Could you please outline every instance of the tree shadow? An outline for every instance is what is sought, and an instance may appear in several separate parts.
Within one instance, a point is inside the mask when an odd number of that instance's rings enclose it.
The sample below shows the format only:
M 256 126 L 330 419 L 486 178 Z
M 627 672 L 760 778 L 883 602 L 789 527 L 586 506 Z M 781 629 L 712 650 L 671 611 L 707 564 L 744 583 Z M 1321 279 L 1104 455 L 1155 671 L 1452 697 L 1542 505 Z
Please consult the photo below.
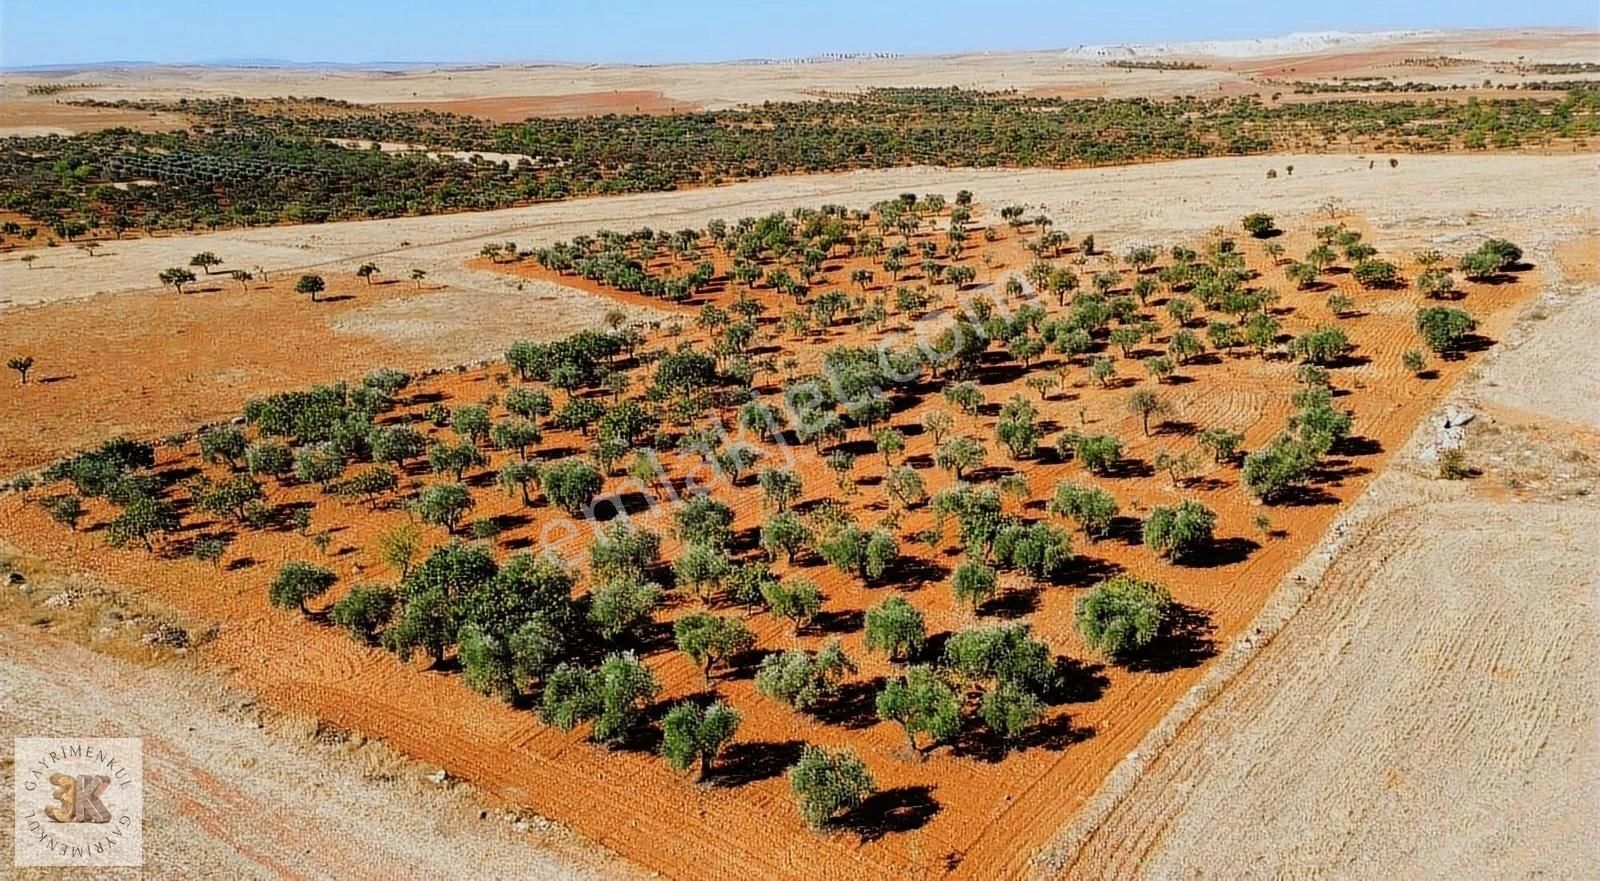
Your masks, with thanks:
M 1124 567 L 1116 562 L 1096 557 L 1080 555 L 1074 559 L 1067 573 L 1055 582 L 1060 587 L 1086 587 L 1094 585 L 1113 577 L 1123 572 Z
M 780 776 L 798 761 L 805 745 L 802 740 L 780 741 L 747 741 L 730 744 L 718 757 L 705 781 L 712 786 L 720 788 L 732 788 Z
M 1072 745 L 1089 739 L 1096 733 L 1093 727 L 1078 728 L 1072 724 L 1070 714 L 1063 712 L 1049 717 L 1032 726 L 1011 741 L 1003 740 L 978 725 L 968 725 L 951 747 L 952 755 L 965 758 L 972 758 L 991 764 L 1002 761 L 1013 751 L 1022 752 L 1031 749 L 1041 749 L 1049 751 L 1061 751 Z
M 1038 609 L 1040 601 L 1040 589 L 1036 584 L 1032 586 L 1002 590 L 999 594 L 979 606 L 976 613 L 981 616 L 993 616 L 1004 619 L 1016 619 L 1033 613 Z
M 1142 523 L 1138 518 L 1126 515 L 1119 515 L 1112 518 L 1101 540 L 1112 539 L 1120 540 L 1131 546 L 1138 546 L 1143 544 L 1142 531 Z
M 1106 466 L 1101 472 L 1101 476 L 1113 478 L 1148 477 L 1154 475 L 1154 469 L 1150 464 L 1141 459 L 1123 458 Z
M 833 698 L 812 709 L 811 715 L 824 723 L 854 730 L 866 728 L 877 722 L 876 698 L 886 679 L 880 676 L 869 679 L 846 683 L 840 687 Z
M 1275 503 L 1284 507 L 1312 507 L 1339 503 L 1339 499 L 1322 488 L 1314 486 L 1303 485 L 1287 487 L 1275 495 Z
M 1205 613 L 1193 607 L 1175 602 L 1171 607 L 1158 637 L 1142 650 L 1129 656 L 1124 664 L 1130 671 L 1162 673 L 1197 666 L 1216 654 L 1214 637 L 1215 625 Z
M 1193 568 L 1212 568 L 1240 563 L 1261 547 L 1259 543 L 1247 537 L 1232 537 L 1216 539 L 1207 547 L 1183 559 L 1183 565 Z
M 864 625 L 864 611 L 857 609 L 828 611 L 820 612 L 811 623 L 810 629 L 817 633 L 827 635 L 840 635 L 860 631 Z
M 1092 702 L 1101 698 L 1111 681 L 1105 673 L 1106 667 L 1103 663 L 1078 659 L 1063 655 L 1057 655 L 1052 662 L 1050 688 L 1041 696 L 1049 705 L 1056 705 Z
M 948 577 L 952 570 L 948 567 L 931 560 L 916 556 L 902 554 L 895 562 L 886 576 L 885 581 L 892 581 L 901 592 L 919 589 L 931 583 L 936 583 Z
M 888 835 L 913 831 L 926 825 L 941 809 L 940 803 L 933 797 L 933 788 L 926 785 L 894 787 L 869 796 L 839 820 L 837 825 L 854 831 L 864 843 L 878 840 Z
M 651 510 L 653 504 L 643 492 L 631 491 L 618 496 L 614 495 L 600 497 L 601 504 L 587 510 L 587 514 L 598 522 L 608 522 L 622 515 L 632 516 L 645 513 Z
M 1331 369 L 1337 369 L 1361 366 L 1366 365 L 1371 363 L 1371 359 L 1364 355 L 1347 353 L 1338 356 L 1329 361 L 1325 366 Z
M 752 649 L 735 655 L 725 660 L 718 671 L 715 667 L 712 672 L 713 688 L 718 681 L 742 680 L 753 679 L 761 661 L 767 654 L 766 650 Z

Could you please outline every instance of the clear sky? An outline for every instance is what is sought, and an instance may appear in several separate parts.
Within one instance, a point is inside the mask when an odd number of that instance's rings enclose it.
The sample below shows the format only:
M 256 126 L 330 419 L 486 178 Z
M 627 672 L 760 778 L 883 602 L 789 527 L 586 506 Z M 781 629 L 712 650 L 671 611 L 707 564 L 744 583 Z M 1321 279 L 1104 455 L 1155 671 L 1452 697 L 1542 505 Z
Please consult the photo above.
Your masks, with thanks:
M 1275 36 L 1297 31 L 1534 26 L 1600 26 L 1596 0 L 1342 0 L 1243 2 L 1239 0 L 919 0 L 606 0 L 83 0 L 0 0 L 0 67 L 121 60 L 165 62 L 270 59 L 303 62 L 445 62 L 547 60 L 649 63 L 805 56 L 827 52 L 925 53 L 1067 47 L 1084 43 L 1167 41 Z

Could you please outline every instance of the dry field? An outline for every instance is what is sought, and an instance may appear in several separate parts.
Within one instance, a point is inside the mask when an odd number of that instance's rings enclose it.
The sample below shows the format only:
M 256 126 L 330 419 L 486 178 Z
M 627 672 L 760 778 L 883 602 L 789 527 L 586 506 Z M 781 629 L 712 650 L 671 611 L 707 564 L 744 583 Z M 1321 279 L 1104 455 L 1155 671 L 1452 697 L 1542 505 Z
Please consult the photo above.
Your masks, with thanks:
M 677 877 L 703 870 L 710 853 L 724 877 L 1009 877 L 1022 873 L 1031 854 L 1077 813 L 1116 764 L 1201 676 L 1212 650 L 1246 630 L 1268 594 L 1320 536 L 1337 511 L 1360 493 L 1430 405 L 1469 362 L 1444 362 L 1431 382 L 1409 378 L 1399 366 L 1399 353 L 1415 345 L 1409 321 L 1420 299 L 1413 289 L 1358 293 L 1347 275 L 1328 278 L 1357 298 L 1362 315 L 1343 322 L 1357 347 L 1357 364 L 1334 371 L 1363 440 L 1318 487 L 1322 503 L 1270 509 L 1273 535 L 1258 536 L 1235 470 L 1217 467 L 1181 493 L 1163 475 L 1135 468 L 1104 482 L 1130 514 L 1187 495 L 1216 508 L 1224 550 L 1201 567 L 1171 567 L 1125 537 L 1080 545 L 1079 586 L 1121 569 L 1161 579 L 1187 608 L 1194 624 L 1161 663 L 1137 670 L 1099 663 L 1069 625 L 1077 588 L 1012 584 L 1001 601 L 984 608 L 989 621 L 1021 616 L 1077 669 L 1071 694 L 1028 747 L 1000 761 L 942 748 L 923 764 L 906 759 L 900 732 L 860 708 L 891 668 L 862 650 L 858 614 L 883 596 L 812 561 L 797 567 L 827 592 L 828 627 L 864 667 L 846 690 L 855 700 L 824 721 L 807 719 L 755 694 L 747 672 L 724 679 L 718 691 L 745 714 L 745 727 L 718 785 L 700 789 L 677 777 L 646 751 L 608 752 L 466 690 L 459 678 L 403 664 L 334 632 L 268 608 L 263 586 L 281 560 L 315 555 L 308 537 L 290 532 L 240 533 L 226 569 L 105 548 L 95 532 L 73 534 L 10 495 L 0 505 L 20 545 L 61 565 L 90 569 L 116 584 L 219 626 L 204 654 L 275 705 L 332 721 L 456 772 L 500 797 L 558 819 L 643 865 Z M 1079 423 L 1123 438 L 1131 461 L 1150 463 L 1158 451 L 1178 451 L 1185 425 L 1241 429 L 1249 449 L 1263 444 L 1285 419 L 1291 366 L 1226 356 L 1182 371 L 1192 382 L 1159 387 L 1173 404 L 1172 427 L 1143 438 L 1119 391 L 1097 389 L 1077 366 L 1069 387 L 1039 404 L 1043 418 L 1060 428 Z M 874 822 L 822 840 L 801 828 L 780 773 L 799 742 L 852 745 L 861 752 L 886 792 L 863 814 Z M 349 584 L 385 576 L 371 547 L 378 533 L 406 515 L 331 501 L 302 486 L 274 487 L 273 504 L 315 504 L 314 527 L 332 535 L 329 561 Z M 902 551 L 918 561 L 896 585 L 929 615 L 930 633 L 959 629 L 979 620 L 952 602 L 945 580 L 955 561 L 947 551 L 919 550 L 902 541 Z M 1509 285 L 1465 285 L 1465 301 L 1491 340 L 1507 332 L 1515 306 L 1537 293 L 1536 273 Z M 531 546 L 554 516 L 549 506 L 527 509 L 492 490 L 478 493 L 478 517 L 493 516 L 506 527 L 495 541 L 508 550 Z M 1284 295 L 1286 329 L 1297 333 L 1326 320 L 1323 292 L 1296 293 L 1250 244 L 1253 263 Z M 424 383 L 447 404 L 477 401 L 500 388 L 491 371 L 476 370 Z M 677 653 L 655 648 L 647 657 L 671 700 L 700 691 L 699 674 Z M 1044 461 L 1023 465 L 1033 499 L 1044 498 L 1060 477 L 1082 477 L 1082 466 Z M 752 620 L 764 649 L 820 645 L 821 634 L 793 635 L 765 614 Z M 763 519 L 758 492 L 746 486 L 731 492 L 736 533 L 750 533 Z M 810 500 L 835 495 L 823 463 L 805 449 L 798 452 Z M 868 486 L 845 503 L 868 523 L 883 517 L 882 491 Z M 160 468 L 172 474 L 197 467 L 191 447 L 161 452 Z M 1014 376 L 990 376 L 989 401 L 1029 393 Z M 1291 254 L 1310 246 L 1302 230 L 1320 218 L 1283 219 Z M 1238 217 L 1206 199 L 1189 221 L 1207 226 Z M 1015 233 L 1004 233 L 995 253 L 1001 269 L 1022 260 Z M 1346 215 L 1389 255 L 1404 253 L 1374 224 Z M 959 421 L 959 430 L 992 439 L 992 412 Z M 585 441 L 571 433 L 551 431 L 541 449 L 582 449 Z M 1525 209 L 1550 237 L 1565 207 Z M 1461 251 L 1484 234 L 1515 234 L 1489 223 L 1443 246 Z M 931 460 L 931 439 L 914 434 L 906 455 L 912 462 Z M 182 541 L 219 525 L 191 515 Z M 814 358 L 820 342 L 785 341 L 803 359 Z M 844 327 L 826 334 L 835 343 L 859 342 L 859 332 Z M 904 535 L 929 524 L 920 512 L 901 524 Z M 44 313 L 78 305 L 65 301 L 16 314 Z M 841 287 L 852 263 L 828 266 Z M 907 427 L 919 424 L 921 409 L 896 415 Z M 667 615 L 693 610 L 695 602 L 683 599 Z M 930 490 L 945 485 L 930 467 Z M 1363 164 L 1347 172 L 1372 180 Z
M 431 770 L 393 755 L 380 743 L 336 736 L 311 721 L 264 712 L 252 698 L 220 684 L 213 673 L 182 662 L 158 666 L 129 662 L 9 623 L 0 625 L 0 681 L 6 689 L 0 708 L 0 729 L 38 736 L 142 736 L 146 770 L 145 866 L 139 869 L 102 869 L 95 876 L 104 879 L 154 879 L 233 878 L 450 879 L 464 874 L 532 879 L 615 879 L 637 877 L 632 868 L 555 829 L 544 831 L 520 819 L 509 819 L 463 786 L 428 782 Z M 62 877 L 59 871 L 32 869 L 7 875 L 20 881 Z M 48 576 L 30 583 L 41 595 L 63 585 Z M 12 827 L 10 798 L 0 804 L 0 822 Z M 9 769 L 9 736 L 0 763 Z
M 1591 832 L 1600 824 L 1600 706 L 1599 503 L 1600 477 L 1600 364 L 1588 353 L 1591 330 L 1600 318 L 1600 289 L 1593 278 L 1594 243 L 1579 261 L 1553 261 L 1568 271 L 1485 365 L 1451 397 L 1455 406 L 1478 415 L 1468 427 L 1467 458 L 1483 473 L 1466 483 L 1440 481 L 1413 457 L 1435 432 L 1425 424 L 1392 469 L 1381 476 L 1273 600 L 1252 629 L 1259 654 L 1242 646 L 1209 677 L 1215 684 L 1170 745 L 1151 744 L 1067 831 L 1039 868 L 1045 878 L 1205 877 L 1225 863 L 1240 877 L 1594 877 L 1600 870 L 1600 848 Z
M 612 65 L 516 64 L 459 67 L 422 65 L 395 69 L 285 69 L 165 66 L 6 73 L 0 81 L 8 109 L 0 118 L 0 135 L 28 133 L 43 129 L 79 131 L 119 124 L 115 119 L 73 115 L 52 105 L 72 99 L 167 99 L 227 96 L 258 98 L 313 95 L 361 103 L 431 108 L 512 120 L 530 116 L 725 108 L 890 86 L 948 86 L 1076 97 L 1166 97 L 1178 95 L 1271 94 L 1277 90 L 1260 80 L 1380 76 L 1446 85 L 1562 78 L 1520 73 L 1506 66 L 1521 59 L 1555 62 L 1593 61 L 1600 52 L 1600 40 L 1592 30 L 1529 30 L 1360 35 L 1346 42 L 1279 39 L 1179 46 L 1085 47 L 1047 51 L 794 62 L 632 66 Z M 1199 70 L 1122 69 L 1104 64 L 1117 59 L 1180 61 L 1203 65 Z M 27 84 L 81 82 L 91 87 L 48 96 L 27 96 Z M 1467 61 L 1447 68 L 1404 64 L 1443 56 Z
M 1393 252 L 1425 246 L 1464 252 L 1490 229 L 1531 244 L 1560 242 L 1590 228 L 1593 204 L 1580 182 L 1600 177 L 1600 159 L 1589 154 L 1560 157 L 1514 156 L 1402 157 L 1398 169 L 1357 156 L 1297 156 L 1215 159 L 1122 168 L 1044 171 L 910 169 L 773 179 L 687 192 L 595 199 L 480 213 L 114 241 L 93 257 L 66 248 L 45 250 L 30 270 L 12 256 L 0 257 L 0 352 L 34 352 L 41 383 L 24 389 L 0 382 L 0 475 L 28 467 L 121 431 L 158 436 L 229 417 L 252 395 L 294 387 L 318 378 L 358 373 L 376 362 L 413 370 L 497 357 L 511 339 L 551 338 L 599 324 L 593 298 L 569 286 L 528 279 L 521 288 L 506 276 L 463 265 L 484 243 L 514 240 L 525 249 L 606 227 L 627 229 L 645 219 L 673 229 L 808 205 L 838 203 L 860 208 L 904 192 L 974 192 L 990 203 L 1037 205 L 1075 235 L 1094 232 L 1104 248 L 1119 254 L 1135 243 L 1184 240 L 1257 209 L 1304 227 L 1329 206 L 1361 216 Z M 222 275 L 204 277 L 183 296 L 157 287 L 156 274 L 202 251 L 214 251 L 228 268 L 265 267 L 269 282 L 245 292 Z M 299 272 L 324 272 L 331 286 L 327 302 L 313 305 L 285 290 Z M 365 261 L 378 263 L 388 284 L 366 285 L 349 274 Z M 422 288 L 405 279 L 414 267 L 429 273 Z M 95 345 L 57 346 L 59 340 L 93 340 Z
M 905 192 L 978 192 L 988 203 L 1034 205 L 1076 236 L 1093 232 L 1106 247 L 1120 251 L 1133 242 L 1171 240 L 1193 236 L 1251 211 L 1262 210 L 1288 219 L 1317 214 L 1328 204 L 1368 219 L 1393 247 L 1411 247 L 1427 236 L 1446 246 L 1489 223 L 1514 233 L 1549 221 L 1565 227 L 1595 206 L 1579 183 L 1600 176 L 1600 158 L 1590 152 L 1556 156 L 1500 155 L 1397 156 L 1399 167 L 1390 169 L 1385 155 L 1288 155 L 1203 159 L 1107 168 L 1032 170 L 912 168 L 773 178 L 681 192 L 582 199 L 486 212 L 255 229 L 111 241 L 92 257 L 72 248 L 32 249 L 40 258 L 29 267 L 13 253 L 0 255 L 0 315 L 15 307 L 97 295 L 156 290 L 161 269 L 184 265 L 195 252 L 211 250 L 226 261 L 221 270 L 262 266 L 272 274 L 306 271 L 353 272 L 361 262 L 376 261 L 391 278 L 404 278 L 411 267 L 427 270 L 429 283 L 480 291 L 494 282 L 479 272 L 462 271 L 461 262 L 485 243 L 511 241 L 528 248 L 604 228 L 629 229 L 646 222 L 658 228 L 698 227 L 715 218 L 731 219 L 834 202 L 858 209 Z
M 246 398 L 387 365 L 416 371 L 497 357 L 511 339 L 548 339 L 593 326 L 619 301 L 645 319 L 681 311 L 469 259 L 483 243 L 513 240 L 525 249 L 601 228 L 678 228 L 828 202 L 860 208 L 901 193 L 973 191 L 988 206 L 1025 202 L 1118 255 L 1135 243 L 1190 242 L 1257 209 L 1297 232 L 1339 216 L 1394 258 L 1422 246 L 1460 254 L 1491 234 L 1522 242 L 1539 268 L 1514 286 L 1472 287 L 1464 305 L 1511 345 L 1421 384 L 1400 372 L 1415 292 L 1357 294 L 1367 313 L 1344 323 L 1371 363 L 1335 372 L 1376 451 L 1353 457 L 1326 505 L 1268 510 L 1279 537 L 1260 537 L 1233 471 L 1190 493 L 1216 508 L 1242 556 L 1203 570 L 1168 566 L 1126 541 L 1073 542 L 1095 565 L 1157 575 L 1207 621 L 1192 662 L 1156 673 L 1100 664 L 1070 626 L 1075 586 L 1011 591 L 1019 613 L 1059 652 L 1082 662 L 1083 693 L 1052 711 L 1051 736 L 1000 762 L 940 749 L 924 764 L 907 759 L 899 730 L 865 716 L 819 724 L 758 695 L 742 674 L 719 687 L 747 716 L 723 781 L 697 788 L 647 752 L 609 752 L 469 691 L 458 676 L 423 669 L 267 606 L 263 586 L 283 559 L 320 556 L 304 535 L 242 535 L 229 570 L 107 549 L 99 533 L 71 534 L 11 495 L 0 497 L 0 535 L 66 571 L 87 571 L 148 602 L 220 627 L 188 666 L 149 670 L 104 660 L 0 621 L 0 678 L 14 681 L 0 723 L 144 734 L 155 775 L 148 830 L 153 876 L 419 876 L 618 877 L 633 869 L 554 834 L 512 835 L 466 792 L 438 790 L 354 747 L 307 747 L 294 734 L 266 736 L 233 695 L 189 680 L 214 670 L 294 718 L 321 718 L 465 777 L 497 802 L 534 808 L 644 867 L 672 877 L 786 878 L 1047 877 L 1368 876 L 1594 877 L 1599 777 L 1595 466 L 1600 450 L 1600 370 L 1587 337 L 1600 318 L 1600 295 L 1544 297 L 1516 327 L 1512 317 L 1542 291 L 1600 279 L 1594 192 L 1600 156 L 1426 156 L 1293 155 L 1065 171 L 916 168 L 763 180 L 695 191 L 593 199 L 492 212 L 113 241 L 92 258 L 71 248 L 39 249 L 32 268 L 0 253 L 0 353 L 35 353 L 40 384 L 0 383 L 0 478 L 117 433 L 157 438 L 232 416 Z M 1560 78 L 1511 71 L 1513 61 L 1595 61 L 1600 38 L 1588 31 L 1410 35 L 1304 54 L 1261 46 L 1130 56 L 1197 61 L 1205 70 L 1106 68 L 1121 50 L 757 65 L 421 68 L 394 73 L 164 67 L 0 75 L 0 135 L 183 125 L 180 119 L 64 104 L 73 99 L 312 95 L 513 120 L 529 116 L 712 109 L 883 86 L 952 85 L 1074 97 L 1271 94 L 1267 81 L 1383 75 L 1444 85 Z M 819 838 L 800 827 L 779 763 L 801 741 L 856 747 L 889 794 L 871 806 L 879 823 Z M 1287 374 L 1251 359 L 1194 368 L 1201 381 L 1168 389 L 1178 421 L 1237 424 L 1256 446 L 1284 421 Z M 892 671 L 862 650 L 852 615 L 898 588 L 929 612 L 932 632 L 973 624 L 937 576 L 869 590 L 810 563 L 865 685 Z M 370 549 L 378 530 L 402 519 L 291 487 L 272 490 L 274 502 L 314 501 L 344 585 L 391 577 Z M 1432 429 L 1411 430 L 1451 387 L 1478 414 L 1467 447 L 1479 479 L 1439 482 L 1413 455 Z M 1074 385 L 1042 405 L 1047 419 L 1114 427 L 1141 460 L 1177 442 L 1172 434 L 1143 439 L 1121 396 L 1093 389 L 1079 367 Z M 218 275 L 181 296 L 156 287 L 156 273 L 209 249 L 235 268 L 266 267 L 270 280 L 244 289 Z M 503 550 L 528 545 L 551 511 L 522 509 L 490 487 L 476 514 L 506 517 Z M 501 390 L 494 366 L 426 379 L 447 403 L 470 402 Z M 1164 474 L 1106 480 L 1131 513 L 1178 498 Z M 698 674 L 672 650 L 650 656 L 668 700 L 699 691 Z M 763 615 L 753 620 L 764 649 L 821 643 Z M 364 822 L 318 824 L 328 791 L 348 794 Z M 329 277 L 327 302 L 312 305 L 288 290 L 305 270 Z M 731 497 L 743 532 L 761 523 L 758 491 L 743 487 Z M 1325 318 L 1322 300 L 1277 281 L 1300 320 Z M 1076 465 L 1029 468 L 1035 500 Z M 831 494 L 832 478 L 813 457 L 806 464 L 808 497 Z M 30 82 L 95 82 L 52 97 L 23 94 Z M 966 424 L 1003 464 L 988 415 Z M 97 699 L 103 713 L 53 702 L 54 689 Z M 350 273 L 370 259 L 392 283 L 367 286 Z M 868 484 L 852 504 L 870 522 L 880 491 Z M 192 447 L 161 453 L 163 469 L 192 466 Z M 901 541 L 939 572 L 958 561 Z M 581 448 L 583 439 L 552 431 L 545 446 Z M 1023 390 L 1014 382 L 985 389 L 993 403 Z

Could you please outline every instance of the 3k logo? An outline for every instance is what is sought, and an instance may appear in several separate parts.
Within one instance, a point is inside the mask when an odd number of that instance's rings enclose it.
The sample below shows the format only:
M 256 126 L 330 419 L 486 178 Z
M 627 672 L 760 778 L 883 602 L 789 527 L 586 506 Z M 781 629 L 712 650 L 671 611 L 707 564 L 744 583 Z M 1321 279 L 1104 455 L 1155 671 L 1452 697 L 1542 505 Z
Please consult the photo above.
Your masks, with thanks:
M 110 823 L 111 815 L 101 800 L 101 796 L 110 784 L 110 779 L 107 775 L 85 774 L 72 775 L 56 773 L 50 775 L 49 780 L 55 787 L 53 796 L 59 804 L 44 809 L 45 816 L 58 823 Z
M 137 866 L 143 864 L 143 752 L 140 738 L 49 737 L 45 738 L 14 738 L 10 765 L 13 791 L 12 862 L 18 867 Z

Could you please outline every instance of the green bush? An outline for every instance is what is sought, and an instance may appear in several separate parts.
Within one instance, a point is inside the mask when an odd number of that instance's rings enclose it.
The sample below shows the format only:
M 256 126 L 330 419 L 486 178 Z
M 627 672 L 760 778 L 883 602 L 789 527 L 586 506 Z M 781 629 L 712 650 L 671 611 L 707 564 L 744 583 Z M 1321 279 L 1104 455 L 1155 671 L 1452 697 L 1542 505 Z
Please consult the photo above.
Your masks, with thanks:
M 1129 576 L 1118 576 L 1094 588 L 1078 601 L 1075 618 L 1079 631 L 1090 646 L 1110 658 L 1124 658 L 1147 646 L 1157 638 L 1172 606 L 1172 600 L 1165 588 L 1153 582 L 1137 580 Z
M 337 575 L 324 567 L 298 561 L 291 561 L 282 566 L 269 586 L 268 596 L 271 603 L 279 608 L 296 609 L 306 615 L 310 614 L 305 602 L 325 594 L 337 580 Z
M 733 738 L 740 724 L 740 715 L 724 703 L 718 702 L 704 709 L 690 702 L 681 702 L 668 711 L 662 722 L 662 752 L 671 767 L 678 771 L 686 770 L 698 760 L 699 766 L 698 777 L 702 779 L 709 773 L 712 763 L 727 742 Z
M 382 586 L 356 586 L 334 603 L 329 612 L 329 618 L 336 625 L 348 631 L 353 636 L 368 644 L 376 644 L 378 633 L 390 622 L 398 599 L 390 588 Z
M 803 818 L 813 829 L 820 829 L 841 813 L 858 807 L 867 796 L 876 790 L 876 785 L 868 769 L 853 752 L 846 750 L 831 752 L 817 746 L 806 746 L 796 764 L 790 769 L 789 780 Z

